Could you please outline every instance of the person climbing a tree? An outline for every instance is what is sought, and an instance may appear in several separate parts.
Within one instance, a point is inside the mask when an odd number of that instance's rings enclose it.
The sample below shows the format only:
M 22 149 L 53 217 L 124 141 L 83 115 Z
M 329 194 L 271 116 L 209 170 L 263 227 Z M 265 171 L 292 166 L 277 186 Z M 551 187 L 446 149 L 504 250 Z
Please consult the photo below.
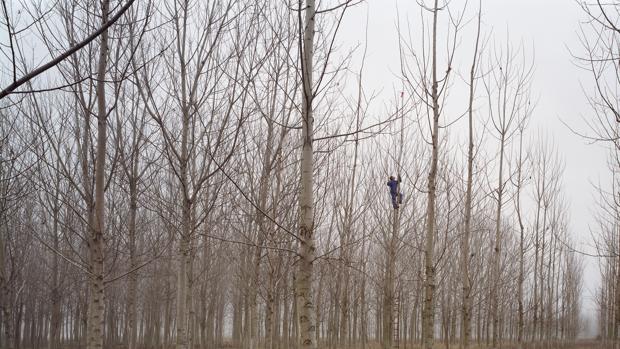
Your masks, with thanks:
M 392 203 L 394 209 L 398 209 L 399 208 L 399 204 L 402 204 L 402 194 L 399 189 L 399 183 L 401 182 L 401 178 L 399 174 L 397 179 L 395 179 L 394 176 L 390 176 L 388 181 L 387 184 L 389 186 Z

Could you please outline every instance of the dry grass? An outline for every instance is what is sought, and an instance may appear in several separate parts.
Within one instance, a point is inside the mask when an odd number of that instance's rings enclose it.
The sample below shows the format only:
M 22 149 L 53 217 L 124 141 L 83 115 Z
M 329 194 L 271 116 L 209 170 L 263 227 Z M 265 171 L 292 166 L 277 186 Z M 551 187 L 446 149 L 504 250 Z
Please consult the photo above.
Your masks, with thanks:
M 581 340 L 574 343 L 538 343 L 525 345 L 520 349 L 615 349 L 613 343 L 604 343 L 594 340 Z M 195 346 L 195 349 L 242 349 L 241 347 L 230 342 L 225 342 L 224 344 L 214 347 L 205 347 Z M 354 345 L 348 348 L 343 348 L 324 346 L 319 346 L 319 349 L 361 349 L 360 345 Z M 365 349 L 381 349 L 380 342 L 370 342 Z M 469 349 L 494 349 L 489 346 L 472 344 Z M 506 343 L 501 346 L 501 349 L 517 349 L 518 347 L 512 343 Z M 62 349 L 83 349 L 78 345 L 68 345 L 64 344 Z M 435 343 L 434 349 L 447 349 L 445 343 Z M 420 345 L 408 345 L 406 348 L 401 346 L 401 349 L 421 349 Z M 106 349 L 126 349 L 126 346 L 120 345 L 112 347 L 106 347 Z M 458 349 L 458 343 L 451 343 L 448 349 Z M 289 347 L 282 345 L 277 349 L 296 349 L 293 346 Z M 140 347 L 140 349 L 163 349 L 158 347 Z M 22 347 L 22 349 L 36 349 L 34 348 Z M 173 349 L 173 347 L 169 347 L 164 349 Z M 263 347 L 258 348 L 263 349 Z
M 614 347 L 613 343 L 605 343 L 595 340 L 580 340 L 574 343 L 549 342 L 547 343 L 535 343 L 527 344 L 520 348 L 515 343 L 503 343 L 499 349 L 592 349 L 615 349 L 619 346 Z M 193 349 L 243 349 L 240 345 L 227 339 L 223 344 L 213 347 L 203 347 L 196 345 Z M 459 349 L 458 343 L 450 343 L 449 348 L 442 342 L 435 342 L 434 349 Z M 325 345 L 319 345 L 318 349 L 361 349 L 361 345 L 355 344 L 348 348 L 332 347 Z M 366 349 L 381 349 L 381 345 L 379 341 L 374 341 L 367 344 Z M 483 345 L 478 345 L 473 342 L 468 349 L 495 349 L 490 346 Z M 62 349 L 82 349 L 83 347 L 75 344 L 71 345 L 65 343 Z M 423 349 L 419 344 L 412 345 L 410 344 L 405 347 L 401 345 L 400 349 Z M 126 345 L 117 345 L 115 346 L 106 346 L 106 349 L 127 349 Z M 139 346 L 139 349 L 175 349 L 172 346 L 168 348 Z M 283 344 L 275 347 L 278 349 L 297 349 L 293 346 L 288 347 Z M 259 349 L 264 349 L 265 346 L 259 345 Z M 36 349 L 34 348 L 22 347 L 22 349 Z
M 613 343 L 604 343 L 594 340 L 582 340 L 572 343 L 553 342 L 541 343 L 533 343 L 522 346 L 521 349 L 614 349 Z M 459 347 L 458 343 L 451 343 L 448 348 L 444 343 L 439 343 L 435 342 L 434 349 L 458 349 Z M 348 348 L 332 347 L 320 344 L 319 349 L 360 349 L 362 345 L 354 345 Z M 231 343 L 226 343 L 214 349 L 240 349 L 242 348 Z M 520 349 L 517 345 L 513 343 L 503 343 L 499 349 Z M 366 347 L 366 349 L 381 349 L 381 345 L 380 342 L 370 342 Z M 470 349 L 495 349 L 490 346 L 483 345 L 479 345 L 475 344 L 470 345 Z M 421 345 L 407 345 L 407 347 L 401 346 L 400 349 L 422 349 Z M 294 349 L 294 347 L 290 347 L 288 348 L 283 345 L 277 349 Z M 202 348 L 195 348 L 198 349 L 204 349 Z

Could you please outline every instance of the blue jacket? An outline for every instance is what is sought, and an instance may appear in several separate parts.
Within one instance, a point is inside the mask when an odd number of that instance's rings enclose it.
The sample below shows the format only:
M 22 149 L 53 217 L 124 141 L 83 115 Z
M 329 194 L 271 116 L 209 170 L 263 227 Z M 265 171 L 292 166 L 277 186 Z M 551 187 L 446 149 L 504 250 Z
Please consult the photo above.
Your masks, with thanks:
M 387 186 L 391 187 L 390 188 L 390 194 L 394 195 L 398 194 L 398 184 L 400 182 L 395 179 L 387 182 Z

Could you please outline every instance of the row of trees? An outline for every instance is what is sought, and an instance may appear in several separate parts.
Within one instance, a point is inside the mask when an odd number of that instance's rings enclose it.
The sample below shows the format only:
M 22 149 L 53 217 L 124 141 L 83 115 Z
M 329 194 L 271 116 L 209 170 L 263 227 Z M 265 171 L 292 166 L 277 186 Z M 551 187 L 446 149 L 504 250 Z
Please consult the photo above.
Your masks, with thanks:
M 292 347 L 367 348 L 379 341 L 383 347 L 431 347 L 436 339 L 446 346 L 501 345 L 506 342 L 546 344 L 573 341 L 579 333 L 582 261 L 571 246 L 566 200 L 562 192 L 563 160 L 548 135 L 527 129 L 535 108 L 530 96 L 533 65 L 523 50 L 507 42 L 492 48 L 481 24 L 482 3 L 476 16 L 435 0 L 421 7 L 421 35 L 399 32 L 402 89 L 382 107 L 364 79 L 366 52 L 339 50 L 338 31 L 353 2 L 200 1 L 137 2 L 98 38 L 57 65 L 55 78 L 31 80 L 0 102 L 0 344 L 3 348 L 60 347 L 213 348 L 228 343 L 247 348 L 287 348 Z M 12 52 L 7 66 L 13 82 L 32 68 L 23 43 L 35 31 L 52 57 L 104 27 L 126 1 L 60 2 L 49 8 L 3 6 Z M 600 319 L 617 317 L 617 264 L 610 262 L 601 294 L 607 309 Z M 387 175 L 400 173 L 404 204 L 393 210 L 385 184 Z M 19 10 L 37 21 L 20 26 L 10 20 Z M 469 58 L 458 49 L 460 41 L 474 48 Z M 449 95 L 460 88 L 468 92 L 465 102 Z M 460 67 L 454 58 L 459 55 L 469 63 Z M 473 41 L 463 36 L 467 29 L 475 33 Z M 468 120 L 466 134 L 457 128 Z
M 617 45 L 619 9 L 617 2 L 607 3 L 596 1 L 597 3 L 581 6 L 588 19 L 580 28 L 580 40 L 585 50 L 585 54 L 576 55 L 578 63 L 591 74 L 594 85 L 593 93 L 588 94 L 593 116 L 586 120 L 587 130 L 579 134 L 595 143 L 605 144 L 609 151 L 607 166 L 611 174 L 609 183 L 600 183 L 597 187 L 596 223 L 593 229 L 595 251 L 594 256 L 598 258 L 601 278 L 601 284 L 594 297 L 598 306 L 598 319 L 599 337 L 618 346 L 620 335 L 620 242 L 618 233 L 620 206 L 618 187 L 618 171 L 620 143 L 618 141 L 620 118 L 618 112 L 618 72 L 615 62 L 620 58 Z M 591 40 L 595 35 L 598 40 Z

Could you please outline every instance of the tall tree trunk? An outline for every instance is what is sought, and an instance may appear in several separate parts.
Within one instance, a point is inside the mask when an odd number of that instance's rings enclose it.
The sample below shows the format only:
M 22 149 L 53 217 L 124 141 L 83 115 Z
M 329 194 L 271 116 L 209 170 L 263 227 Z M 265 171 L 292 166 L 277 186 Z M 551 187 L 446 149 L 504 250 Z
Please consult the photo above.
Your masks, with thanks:
M 360 70 L 358 80 L 358 96 L 356 108 L 356 127 L 354 148 L 353 163 L 346 209 L 345 224 L 341 238 L 341 244 L 343 279 L 343 286 L 341 289 L 341 316 L 339 336 L 340 340 L 340 348 L 345 348 L 351 345 L 351 340 L 355 333 L 356 322 L 354 318 L 354 329 L 352 334 L 349 330 L 349 300 L 350 274 L 348 270 L 351 256 L 349 244 L 353 231 L 353 210 L 355 203 L 356 184 L 359 152 L 359 134 L 363 93 L 362 84 L 363 62 Z M 357 311 L 356 306 L 353 311 Z M 347 342 L 347 336 L 350 341 Z
M 539 273 L 539 312 L 538 316 L 539 320 L 537 333 L 538 331 L 539 340 L 543 342 L 544 336 L 544 332 L 545 320 L 544 311 L 546 303 L 545 299 L 545 295 L 544 280 L 546 276 L 545 273 L 545 260 L 546 240 L 547 222 L 548 208 L 546 198 L 544 198 L 543 205 L 543 217 L 542 226 L 540 258 Z M 543 189 L 543 194 L 545 191 Z
M 433 118 L 432 135 L 432 155 L 427 186 L 428 194 L 426 214 L 426 225 L 424 257 L 425 279 L 424 301 L 423 308 L 423 347 L 426 349 L 432 349 L 434 337 L 434 318 L 435 306 L 434 302 L 435 290 L 435 272 L 434 257 L 435 237 L 436 181 L 438 164 L 439 148 L 439 118 L 440 114 L 437 69 L 437 28 L 438 0 L 434 0 L 433 13 L 432 52 L 432 89 L 431 93 L 432 101 Z
M 390 236 L 388 237 L 386 265 L 386 272 L 384 289 L 383 310 L 383 348 L 386 349 L 392 347 L 395 339 L 394 328 L 395 318 L 399 315 L 394 311 L 395 303 L 395 278 L 396 254 L 398 234 L 400 222 L 399 213 L 400 209 L 394 208 L 392 216 L 392 227 Z M 396 192 L 399 192 L 399 187 Z
M 185 42 L 186 38 L 188 5 L 186 2 L 183 7 L 183 20 L 182 35 L 178 32 L 177 44 L 180 48 L 178 53 L 180 62 L 181 106 L 182 127 L 181 132 L 181 153 L 179 161 L 179 178 L 182 198 L 181 236 L 179 243 L 179 269 L 177 273 L 177 302 L 176 325 L 176 349 L 189 349 L 188 328 L 189 324 L 188 303 L 189 297 L 188 290 L 190 281 L 188 276 L 191 270 L 190 266 L 192 262 L 191 244 L 193 228 L 192 223 L 192 200 L 190 188 L 189 168 L 190 128 L 192 127 L 191 102 L 187 89 L 188 79 Z
M 490 286 L 491 288 L 491 301 L 492 333 L 492 346 L 496 348 L 500 334 L 499 329 L 499 323 L 498 306 L 499 308 L 498 297 L 499 290 L 501 283 L 500 267 L 501 257 L 501 253 L 500 249 L 501 245 L 501 216 L 503 200 L 504 186 L 503 172 L 505 143 L 505 134 L 503 131 L 500 137 L 500 158 L 498 179 L 497 202 L 494 245 L 493 254 L 493 278 Z
M 620 340 L 619 342 L 620 334 L 620 274 L 620 253 L 617 258 L 617 263 L 615 279 L 615 286 L 614 305 L 613 309 L 614 309 L 613 331 L 614 345 L 616 348 L 620 347 Z M 618 243 L 620 244 L 620 238 L 618 238 Z M 618 251 L 620 252 L 620 245 Z
M 461 270 L 462 292 L 461 346 L 461 349 L 468 349 L 471 335 L 471 282 L 469 273 L 470 255 L 471 219 L 472 205 L 473 166 L 474 154 L 473 123 L 473 106 L 475 87 L 475 79 L 476 67 L 479 45 L 481 17 L 481 3 L 478 14 L 477 32 L 474 56 L 470 71 L 469 90 L 468 121 L 468 145 L 467 182 L 465 204 L 464 232 L 461 244 Z
M 290 342 L 290 317 L 291 307 L 288 296 L 285 296 L 283 300 L 283 305 L 282 320 L 281 324 L 282 328 L 282 337 L 278 344 L 278 349 L 285 348 L 290 348 Z M 285 278 L 285 285 L 283 289 L 285 290 L 285 294 L 288 294 L 288 282 Z
M 179 245 L 179 269 L 177 272 L 177 302 L 176 325 L 176 349 L 188 349 L 189 340 L 188 335 L 189 317 L 188 313 L 189 287 L 189 274 L 191 270 L 192 257 L 191 246 L 192 225 L 191 218 L 192 203 L 188 193 L 189 189 L 188 166 L 188 136 L 190 124 L 188 106 L 184 106 L 183 114 L 182 137 L 181 141 L 182 153 L 180 161 L 180 167 L 182 194 L 182 215 L 181 220 L 182 230 Z
M 172 306 L 172 278 L 168 276 L 168 273 L 171 273 L 172 269 L 173 251 L 172 243 L 170 243 L 167 248 L 166 273 L 164 289 L 165 295 L 164 317 L 163 332 L 163 344 L 167 346 L 170 344 L 172 336 L 173 313 Z M 168 226 L 167 229 L 168 237 L 169 241 L 173 241 L 174 239 L 172 228 Z
M 538 286 L 539 260 L 540 256 L 539 237 L 539 224 L 541 205 L 541 200 L 539 191 L 539 187 L 540 183 L 537 183 L 537 211 L 535 221 L 535 228 L 534 226 L 535 234 L 534 247 L 535 251 L 534 268 L 534 272 L 533 277 L 534 281 L 533 288 L 533 318 L 531 336 L 531 340 L 534 341 L 536 340 L 536 336 L 538 325 L 538 305 L 539 301 Z M 543 186 L 544 189 L 544 183 Z
M 187 269 L 187 291 L 186 295 L 187 299 L 186 301 L 187 307 L 187 348 L 193 348 L 194 346 L 196 317 L 196 308 L 194 305 L 194 287 L 195 289 L 194 270 L 195 251 L 196 239 L 191 238 L 189 242 L 189 261 Z M 195 210 L 196 206 L 192 204 L 190 211 L 190 226 L 194 227 L 195 218 Z M 189 235 L 193 237 L 193 234 Z
M 233 306 L 232 334 L 233 345 L 237 346 L 241 344 L 242 332 L 242 320 L 243 298 L 241 294 L 237 294 L 234 301 Z M 207 288 L 203 285 L 203 290 L 201 298 L 201 321 L 200 319 L 201 327 L 201 345 L 204 347 L 206 344 L 204 339 L 205 337 L 206 322 L 205 324 L 206 316 L 206 292 L 204 289 Z
M 4 230 L 8 228 L 5 220 L 3 209 L 0 213 L 0 289 L 0 309 L 2 321 L 1 324 L 4 331 L 2 336 L 3 342 L 0 342 L 0 345 L 4 345 L 8 349 L 13 349 L 14 345 L 12 327 L 13 323 L 9 299 L 10 293 L 10 289 L 8 285 L 8 275 L 6 275 L 5 246 L 5 234 Z
M 368 315 L 367 311 L 366 278 L 367 263 L 366 258 L 366 246 L 365 240 L 362 240 L 361 255 L 362 270 L 361 277 L 362 279 L 360 285 L 360 332 L 361 348 L 366 349 L 367 345 L 368 333 L 368 321 L 367 317 Z
M 274 126 L 271 118 L 274 115 L 273 110 L 267 121 L 268 125 L 266 142 L 263 157 L 263 161 L 260 180 L 259 189 L 258 205 L 255 211 L 255 220 L 257 231 L 257 237 L 256 246 L 254 250 L 253 268 L 252 279 L 250 311 L 251 317 L 251 326 L 249 342 L 248 345 L 250 349 L 254 349 L 258 347 L 258 291 L 260 287 L 260 270 L 261 260 L 265 243 L 267 238 L 267 230 L 265 226 L 265 219 L 264 214 L 267 210 L 266 206 L 269 192 L 269 186 L 272 169 L 272 155 Z M 275 99 L 271 104 L 275 107 Z M 274 99 L 276 95 L 274 92 Z
M 275 316 L 275 304 L 274 289 L 271 284 L 273 280 L 270 280 L 270 285 L 268 286 L 266 307 L 265 322 L 265 349 L 273 349 L 274 341 L 274 336 L 275 328 L 274 324 Z
M 182 224 L 183 232 L 179 244 L 180 259 L 179 264 L 179 268 L 177 276 L 177 303 L 176 326 L 176 349 L 188 349 L 188 317 L 188 297 L 189 281 L 188 275 L 191 269 L 191 253 L 190 249 L 191 235 L 191 210 L 189 200 L 185 197 L 183 201 Z
M 108 52 L 108 31 L 106 30 L 100 35 L 99 59 L 98 63 L 96 92 L 97 96 L 97 143 L 95 165 L 95 188 L 93 224 L 90 228 L 89 251 L 89 260 L 90 266 L 88 312 L 87 329 L 87 349 L 103 349 L 105 299 L 104 294 L 104 252 L 105 212 L 105 169 L 107 132 L 107 118 L 105 86 Z M 109 0 L 101 0 L 101 23 L 104 24 L 108 22 Z
M 137 203 L 137 186 L 136 179 L 137 171 L 135 170 L 137 166 L 137 161 L 132 155 L 132 161 L 135 161 L 132 165 L 132 176 L 129 183 L 130 195 L 128 236 L 129 244 L 129 258 L 130 270 L 134 270 L 137 266 L 136 239 L 136 225 Z M 128 295 L 127 323 L 128 333 L 128 349 L 136 349 L 137 325 L 137 313 L 136 309 L 137 289 L 137 276 L 136 272 L 132 272 L 129 276 Z
M 518 297 L 518 310 L 517 333 L 517 343 L 520 349 L 523 344 L 524 322 L 524 308 L 523 293 L 525 275 L 524 274 L 525 253 L 524 246 L 524 226 L 521 211 L 520 197 L 522 186 L 522 168 L 523 164 L 522 153 L 522 149 L 523 129 L 520 130 L 519 149 L 519 153 L 517 173 L 516 206 L 516 210 L 519 226 L 520 233 L 519 240 L 519 269 L 517 297 Z
M 9 349 L 14 349 L 15 347 L 14 326 L 13 311 L 10 301 L 10 290 L 7 284 L 5 284 L 0 291 L 0 295 L 2 295 L 2 300 L 0 300 L 0 305 L 2 312 L 2 316 L 4 331 L 4 345 Z M 0 248 L 3 248 L 2 241 L 0 241 Z
M 299 254 L 300 258 L 296 280 L 297 309 L 301 344 L 303 348 L 317 348 L 316 338 L 315 307 L 312 290 L 313 268 L 315 249 L 313 233 L 314 226 L 313 172 L 314 167 L 313 154 L 313 134 L 314 130 L 313 103 L 314 94 L 313 87 L 313 45 L 315 30 L 315 20 L 316 6 L 314 0 L 307 0 L 305 8 L 305 15 L 301 61 L 303 91 L 302 124 L 301 184 L 300 203 L 300 213 Z
M 59 275 L 59 263 L 58 256 L 55 252 L 53 255 L 52 266 L 51 308 L 50 327 L 50 334 L 48 346 L 49 349 L 58 349 L 60 344 L 61 324 L 62 319 L 61 304 L 61 295 Z M 54 202 L 53 215 L 53 227 L 52 232 L 53 246 L 56 251 L 59 251 L 58 222 L 58 212 L 60 208 L 58 205 L 58 198 L 56 197 Z M 59 182 L 56 183 L 58 189 Z

